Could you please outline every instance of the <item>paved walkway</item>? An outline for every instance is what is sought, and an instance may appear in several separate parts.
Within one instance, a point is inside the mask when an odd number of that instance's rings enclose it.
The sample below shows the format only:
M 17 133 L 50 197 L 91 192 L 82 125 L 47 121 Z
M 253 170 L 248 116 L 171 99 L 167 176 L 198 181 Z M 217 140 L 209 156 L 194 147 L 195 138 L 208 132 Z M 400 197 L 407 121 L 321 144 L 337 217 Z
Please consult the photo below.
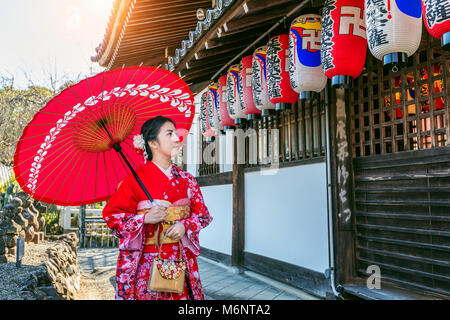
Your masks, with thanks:
M 316 300 L 317 298 L 293 287 L 278 282 L 249 271 L 240 274 L 233 272 L 232 268 L 226 266 L 200 256 L 198 259 L 199 271 L 205 295 L 205 300 Z M 78 252 L 79 263 L 84 273 L 88 275 L 92 274 L 106 268 L 109 269 L 115 266 L 118 253 L 118 248 L 94 248 L 90 249 L 79 249 Z

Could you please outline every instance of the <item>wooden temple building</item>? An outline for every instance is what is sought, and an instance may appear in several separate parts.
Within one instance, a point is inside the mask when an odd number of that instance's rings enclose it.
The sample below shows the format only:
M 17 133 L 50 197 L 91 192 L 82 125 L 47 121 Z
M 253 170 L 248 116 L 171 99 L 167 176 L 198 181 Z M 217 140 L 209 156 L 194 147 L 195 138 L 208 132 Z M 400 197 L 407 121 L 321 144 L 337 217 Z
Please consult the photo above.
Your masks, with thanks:
M 242 145 L 231 129 L 218 135 L 210 143 L 202 134 L 197 114 L 183 150 L 183 168 L 196 176 L 214 222 L 199 234 L 203 256 L 237 268 L 252 271 L 301 289 L 324 299 L 347 298 L 380 299 L 450 299 L 450 54 L 443 50 L 440 42 L 423 27 L 420 47 L 407 61 L 407 65 L 399 70 L 386 70 L 368 49 L 363 71 L 348 89 L 331 87 L 331 82 L 313 99 L 299 100 L 273 115 L 247 121 L 244 129 L 253 129 L 254 134 L 244 136 Z M 311 10 L 322 11 L 324 0 L 172 0 L 116 0 L 103 40 L 92 59 L 107 69 L 143 64 L 164 67 L 182 76 L 193 92 L 199 109 L 200 97 L 211 82 L 226 74 L 228 68 L 276 35 L 289 33 L 290 24 L 297 17 Z M 371 285 L 374 276 L 379 275 L 380 285 L 374 289 Z M 277 142 L 268 132 L 277 128 Z M 237 162 L 238 152 L 245 161 Z

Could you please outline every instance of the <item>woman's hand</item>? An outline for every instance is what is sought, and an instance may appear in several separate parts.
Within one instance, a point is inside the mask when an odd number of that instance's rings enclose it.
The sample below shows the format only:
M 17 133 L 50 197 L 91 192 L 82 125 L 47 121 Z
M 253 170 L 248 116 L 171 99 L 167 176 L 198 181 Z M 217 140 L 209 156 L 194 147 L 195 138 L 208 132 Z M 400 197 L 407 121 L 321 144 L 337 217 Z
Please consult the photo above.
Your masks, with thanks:
M 166 208 L 162 206 L 157 205 L 148 210 L 145 216 L 144 220 L 144 224 L 156 224 L 165 220 L 166 216 Z
M 183 224 L 179 222 L 178 222 L 167 229 L 166 234 L 166 236 L 176 241 L 178 241 L 184 236 L 185 232 L 185 228 Z

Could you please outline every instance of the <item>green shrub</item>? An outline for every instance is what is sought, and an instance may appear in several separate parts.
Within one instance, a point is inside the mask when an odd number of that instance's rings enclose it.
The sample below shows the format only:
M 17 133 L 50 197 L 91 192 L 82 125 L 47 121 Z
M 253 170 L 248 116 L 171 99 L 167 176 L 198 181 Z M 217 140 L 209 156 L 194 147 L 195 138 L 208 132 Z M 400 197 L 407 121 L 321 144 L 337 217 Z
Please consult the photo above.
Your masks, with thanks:
M 54 205 L 50 205 L 47 210 L 47 213 L 42 213 L 46 220 L 45 231 L 47 235 L 56 235 L 63 234 L 63 229 L 59 224 L 60 210 Z

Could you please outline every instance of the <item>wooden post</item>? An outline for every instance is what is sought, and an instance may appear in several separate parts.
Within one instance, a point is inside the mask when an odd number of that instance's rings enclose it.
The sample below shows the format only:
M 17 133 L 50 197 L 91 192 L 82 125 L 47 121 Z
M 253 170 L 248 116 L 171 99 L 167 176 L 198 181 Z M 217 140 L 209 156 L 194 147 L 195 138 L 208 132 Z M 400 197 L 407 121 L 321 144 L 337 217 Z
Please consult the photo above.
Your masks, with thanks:
M 82 205 L 81 207 L 80 205 L 80 242 L 78 242 L 84 246 L 82 247 L 85 247 L 84 238 L 85 238 L 86 224 L 85 217 L 86 219 L 86 205 Z
M 335 263 L 337 271 L 337 280 L 342 284 L 350 281 L 356 276 L 355 255 L 355 225 L 354 221 L 355 217 L 354 209 L 352 152 L 349 146 L 350 134 L 348 116 L 349 112 L 348 99 L 348 92 L 344 89 L 330 89 L 329 84 L 327 87 L 329 101 L 328 105 L 330 112 L 329 130 L 331 147 L 331 153 L 330 157 L 333 201 L 332 201 L 334 228 Z
M 233 176 L 233 214 L 232 237 L 232 251 L 231 264 L 239 269 L 243 268 L 244 262 L 244 244 L 245 238 L 244 234 L 245 226 L 245 202 L 244 204 L 245 195 L 244 164 L 237 164 L 237 146 L 238 148 L 237 136 L 235 136 L 234 147 Z

